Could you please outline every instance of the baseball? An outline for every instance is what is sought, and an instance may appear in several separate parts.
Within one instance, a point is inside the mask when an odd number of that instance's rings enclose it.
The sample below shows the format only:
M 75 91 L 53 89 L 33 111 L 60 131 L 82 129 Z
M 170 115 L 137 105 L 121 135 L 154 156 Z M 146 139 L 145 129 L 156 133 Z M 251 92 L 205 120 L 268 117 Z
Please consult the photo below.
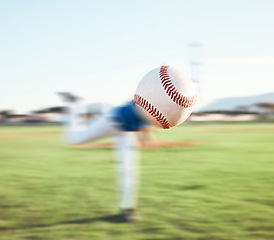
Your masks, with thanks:
M 151 123 L 156 126 L 164 129 L 168 129 L 184 122 L 190 115 L 197 100 L 197 97 L 195 87 L 192 81 L 188 76 L 176 69 L 168 66 L 162 66 L 155 69 L 146 74 L 141 80 L 138 85 L 134 97 L 134 101 L 138 109 L 144 117 L 146 119 Z

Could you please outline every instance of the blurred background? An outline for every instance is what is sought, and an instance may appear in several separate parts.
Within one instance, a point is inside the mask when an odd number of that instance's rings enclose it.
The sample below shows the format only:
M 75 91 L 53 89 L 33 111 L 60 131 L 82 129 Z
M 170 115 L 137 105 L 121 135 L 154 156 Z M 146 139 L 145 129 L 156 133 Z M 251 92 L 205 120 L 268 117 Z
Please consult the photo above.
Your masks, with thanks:
M 273 0 L 117 0 L 11 0 L 0 2 L 0 212 L 0 239 L 65 240 L 71 239 L 122 240 L 134 239 L 207 240 L 274 240 L 274 160 L 274 124 L 274 4 Z M 162 65 L 168 65 L 178 68 L 190 76 L 197 87 L 198 101 L 193 113 L 185 123 L 168 131 L 152 131 L 151 139 L 164 144 L 141 150 L 139 208 L 143 221 L 132 224 L 119 224 L 115 218 L 117 211 L 116 173 L 113 154 L 107 138 L 99 145 L 74 147 L 65 145 L 63 138 L 64 105 L 55 92 L 71 92 L 81 97 L 86 106 L 83 110 L 83 118 L 90 118 L 126 101 L 131 100 L 140 79 L 148 72 Z

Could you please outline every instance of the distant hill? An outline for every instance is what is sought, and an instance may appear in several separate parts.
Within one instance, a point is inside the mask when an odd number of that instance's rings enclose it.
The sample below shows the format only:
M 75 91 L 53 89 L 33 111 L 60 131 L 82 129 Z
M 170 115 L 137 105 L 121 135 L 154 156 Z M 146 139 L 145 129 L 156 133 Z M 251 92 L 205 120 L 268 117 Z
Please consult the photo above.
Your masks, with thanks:
M 236 110 L 240 108 L 238 107 L 248 107 L 250 111 L 251 110 L 255 110 L 254 111 L 258 110 L 254 105 L 254 104 L 264 102 L 273 102 L 274 104 L 274 93 L 267 93 L 269 94 L 255 95 L 257 96 L 239 97 L 235 97 L 218 99 L 202 108 L 198 111 L 210 111 L 229 110 L 227 111 Z

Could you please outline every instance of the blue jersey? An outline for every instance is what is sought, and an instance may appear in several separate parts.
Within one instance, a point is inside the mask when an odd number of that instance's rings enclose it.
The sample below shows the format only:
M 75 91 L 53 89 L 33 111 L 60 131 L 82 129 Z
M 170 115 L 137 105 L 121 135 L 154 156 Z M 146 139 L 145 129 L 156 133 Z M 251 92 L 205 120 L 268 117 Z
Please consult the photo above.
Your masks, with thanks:
M 111 117 L 113 121 L 117 124 L 120 129 L 124 131 L 136 131 L 140 130 L 140 129 L 148 126 L 149 124 L 140 114 L 137 110 L 134 101 L 132 101 L 124 105 L 114 108 L 113 113 Z

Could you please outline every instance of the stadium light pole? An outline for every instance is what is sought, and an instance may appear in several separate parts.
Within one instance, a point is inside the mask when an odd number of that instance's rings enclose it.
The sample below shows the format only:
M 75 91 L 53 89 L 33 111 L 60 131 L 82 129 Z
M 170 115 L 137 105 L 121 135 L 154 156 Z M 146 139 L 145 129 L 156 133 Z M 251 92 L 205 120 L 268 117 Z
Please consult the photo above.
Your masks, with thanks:
M 201 57 L 201 53 L 202 45 L 199 43 L 195 42 L 191 42 L 187 44 L 189 49 L 190 56 L 188 57 L 190 58 L 191 74 L 192 80 L 195 84 L 200 90 L 200 75 Z
M 190 64 L 191 78 L 196 87 L 199 94 L 201 94 L 201 90 L 200 73 L 200 68 L 202 64 L 201 59 L 202 48 L 202 44 L 197 42 L 190 42 L 187 44 L 189 51 L 189 60 Z

